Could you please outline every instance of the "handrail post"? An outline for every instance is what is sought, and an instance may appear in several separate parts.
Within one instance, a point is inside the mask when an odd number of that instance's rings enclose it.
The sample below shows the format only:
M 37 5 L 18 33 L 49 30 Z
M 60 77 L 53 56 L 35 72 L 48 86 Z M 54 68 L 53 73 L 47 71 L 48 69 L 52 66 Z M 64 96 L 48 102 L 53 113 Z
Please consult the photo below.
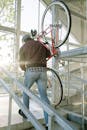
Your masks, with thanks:
M 82 83 L 82 130 L 85 130 L 84 124 L 85 122 L 84 123 L 85 119 L 84 121 L 85 111 L 85 99 L 84 95 L 85 89 L 84 83 Z M 81 63 L 81 78 L 85 78 L 84 77 L 83 64 L 84 63 Z
M 10 93 L 9 96 L 9 103 L 8 116 L 8 130 L 11 130 L 11 121 L 12 109 L 12 97 Z
M 55 128 L 54 119 L 54 115 L 49 115 L 48 118 L 48 130 L 54 130 Z

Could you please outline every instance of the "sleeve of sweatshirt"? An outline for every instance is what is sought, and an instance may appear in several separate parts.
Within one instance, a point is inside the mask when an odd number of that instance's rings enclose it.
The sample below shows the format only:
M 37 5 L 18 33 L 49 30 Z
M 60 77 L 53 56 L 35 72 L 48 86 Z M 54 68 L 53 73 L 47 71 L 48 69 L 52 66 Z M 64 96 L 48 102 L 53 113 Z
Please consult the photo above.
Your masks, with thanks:
M 50 57 L 51 55 L 51 54 L 50 50 L 46 48 L 46 58 Z
M 19 64 L 20 68 L 24 71 L 26 70 L 25 65 L 25 57 L 23 48 L 21 47 L 19 51 Z

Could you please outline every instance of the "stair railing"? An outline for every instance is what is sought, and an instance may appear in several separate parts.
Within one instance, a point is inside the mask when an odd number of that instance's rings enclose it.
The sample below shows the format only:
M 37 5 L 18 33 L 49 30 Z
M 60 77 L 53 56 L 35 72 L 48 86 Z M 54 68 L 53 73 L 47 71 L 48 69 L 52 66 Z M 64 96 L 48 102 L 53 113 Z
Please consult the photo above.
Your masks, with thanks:
M 45 111 L 47 112 L 49 116 L 48 119 L 48 130 L 54 130 L 55 128 L 55 123 L 53 122 L 56 122 L 56 125 L 60 125 L 64 130 L 79 130 L 76 127 L 71 124 L 70 123 L 69 121 L 62 116 L 61 116 L 59 112 L 57 111 L 51 106 L 44 101 L 41 101 L 39 97 L 35 95 L 29 90 L 25 88 L 23 84 L 18 81 L 15 76 L 12 75 L 14 74 L 9 73 L 7 70 L 2 67 L 0 67 L 1 72 L 5 73 L 10 79 L 10 80 L 14 81 L 18 88 L 23 91 L 32 99 L 38 103 L 44 110 Z M 0 84 L 2 84 L 2 85 L 5 89 L 15 101 L 17 104 L 22 110 L 27 117 L 35 128 L 37 129 L 35 130 L 45 130 L 44 128 L 39 122 L 27 108 L 23 104 L 16 94 L 15 93 L 11 88 L 10 85 L 7 84 L 4 80 L 0 78 Z M 10 130 L 11 127 L 9 126 L 11 125 L 10 122 L 9 123 L 8 130 Z M 9 114 L 10 116 L 12 115 L 10 114 Z M 8 120 L 10 121 L 12 119 Z M 10 102 L 9 104 L 11 105 Z M 11 112 L 10 110 L 9 112 Z M 10 101 L 11 103 L 11 100 Z

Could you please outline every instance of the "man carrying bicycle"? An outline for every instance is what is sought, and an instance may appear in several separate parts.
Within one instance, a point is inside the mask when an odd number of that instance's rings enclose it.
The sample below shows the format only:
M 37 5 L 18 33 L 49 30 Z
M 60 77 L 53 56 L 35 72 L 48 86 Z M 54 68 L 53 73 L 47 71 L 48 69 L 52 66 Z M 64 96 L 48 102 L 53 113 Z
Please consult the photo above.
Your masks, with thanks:
M 48 99 L 46 90 L 47 88 L 47 77 L 46 70 L 47 62 L 46 58 L 50 57 L 51 55 L 50 50 L 46 48 L 43 44 L 40 43 L 42 42 L 36 41 L 35 40 L 31 38 L 29 34 L 25 34 L 27 35 L 23 36 L 22 41 L 24 44 L 20 49 L 19 53 L 20 67 L 21 69 L 25 71 L 25 73 L 24 84 L 27 89 L 30 89 L 32 86 L 34 82 L 36 82 L 38 86 L 38 90 L 40 95 L 41 100 L 46 101 L 44 102 L 50 103 Z M 23 102 L 25 106 L 29 109 L 29 97 L 24 91 L 23 93 Z M 45 117 L 46 126 L 48 125 L 48 115 L 44 110 L 44 119 Z M 19 114 L 20 114 L 25 118 L 27 118 L 25 114 L 23 113 L 21 109 L 19 109 Z M 48 128 L 47 126 L 46 129 L 47 130 Z

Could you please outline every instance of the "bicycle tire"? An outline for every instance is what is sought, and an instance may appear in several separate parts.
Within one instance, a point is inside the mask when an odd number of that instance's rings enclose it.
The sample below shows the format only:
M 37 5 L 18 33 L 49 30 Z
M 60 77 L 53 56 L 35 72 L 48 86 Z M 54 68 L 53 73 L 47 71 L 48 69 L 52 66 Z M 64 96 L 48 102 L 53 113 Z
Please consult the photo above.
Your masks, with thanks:
M 67 18 L 68 22 L 67 32 L 65 37 L 64 37 L 63 41 L 60 41 L 60 43 L 57 43 L 59 44 L 54 47 L 57 48 L 58 48 L 63 45 L 66 41 L 70 33 L 71 27 L 71 15 L 70 11 L 68 7 L 63 1 L 60 0 L 58 1 L 51 2 L 45 10 L 42 17 L 41 26 L 41 31 L 44 32 L 44 23 L 45 17 L 49 9 L 53 7 L 51 6 L 58 5 L 63 8 L 66 13 Z M 43 36 L 45 37 L 45 35 Z M 45 39 L 46 39 L 47 38 L 45 38 Z
M 56 108 L 61 102 L 63 98 L 63 86 L 61 80 L 59 76 L 55 70 L 51 68 L 47 68 L 47 77 L 48 81 L 46 82 L 48 82 L 47 87 L 47 93 L 48 99 L 49 99 L 51 104 Z M 56 94 L 55 95 L 53 94 L 52 93 L 53 89 L 54 89 L 55 92 L 56 90 Z M 53 97 L 57 99 L 55 100 L 53 99 L 52 101 L 52 95 L 53 95 L 55 96 Z M 50 80 L 50 85 L 49 83 Z

